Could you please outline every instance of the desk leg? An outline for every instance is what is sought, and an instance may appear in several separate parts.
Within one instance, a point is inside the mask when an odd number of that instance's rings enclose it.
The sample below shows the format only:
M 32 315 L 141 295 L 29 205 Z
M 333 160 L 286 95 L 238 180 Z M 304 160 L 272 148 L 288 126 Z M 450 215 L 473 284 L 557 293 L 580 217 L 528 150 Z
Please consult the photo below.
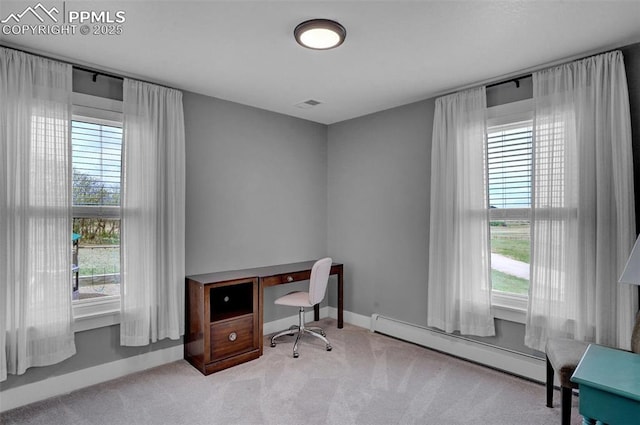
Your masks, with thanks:
M 338 272 L 338 301 L 337 322 L 338 320 L 337 328 L 343 328 L 343 311 L 344 305 L 343 307 L 344 302 L 343 293 L 343 266 L 341 265 Z
M 263 354 L 264 336 L 264 332 L 263 328 L 264 324 L 264 306 L 263 302 L 264 298 L 264 287 L 261 279 L 259 279 L 259 297 L 258 304 L 259 326 L 259 332 L 260 334 L 259 341 L 260 356 L 264 355 Z
M 340 265 L 337 271 L 337 293 L 338 297 L 337 318 L 337 327 L 341 329 L 343 325 L 344 320 L 343 319 L 344 300 L 343 295 L 343 267 L 344 266 Z M 314 306 L 314 320 L 318 321 L 320 317 L 319 314 L 319 306 L 318 304 Z

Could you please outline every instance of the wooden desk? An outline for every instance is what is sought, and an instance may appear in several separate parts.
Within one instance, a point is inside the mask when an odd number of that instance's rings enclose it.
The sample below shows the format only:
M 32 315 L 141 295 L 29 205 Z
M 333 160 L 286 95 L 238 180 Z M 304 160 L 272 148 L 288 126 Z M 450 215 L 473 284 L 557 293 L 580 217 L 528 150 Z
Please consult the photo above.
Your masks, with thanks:
M 579 410 L 583 418 L 583 424 L 588 425 L 595 424 L 597 420 L 605 424 L 616 425 L 635 425 L 640 423 L 640 354 L 619 350 L 597 345 L 591 344 L 583 356 L 570 380 L 579 384 Z
M 299 281 L 308 280 L 310 276 L 311 269 L 315 261 L 302 262 L 285 264 L 255 268 L 219 272 L 190 276 L 186 278 L 204 283 L 217 282 L 221 282 L 251 278 L 256 277 L 259 279 L 262 289 L 266 286 L 271 286 Z M 338 298 L 337 315 L 337 328 L 343 328 L 343 264 L 333 262 L 329 275 L 337 275 L 337 294 Z M 314 320 L 319 320 L 319 307 L 317 304 L 314 308 Z M 262 304 L 262 293 L 260 303 Z
M 314 261 L 302 262 L 247 269 L 186 276 L 186 307 L 185 358 L 205 374 L 211 373 L 259 357 L 263 351 L 263 304 L 265 287 L 302 281 L 309 279 Z M 330 270 L 330 275 L 337 275 L 337 293 L 338 297 L 337 318 L 337 328 L 343 328 L 343 264 L 333 263 Z M 314 320 L 319 320 L 319 305 L 314 305 Z

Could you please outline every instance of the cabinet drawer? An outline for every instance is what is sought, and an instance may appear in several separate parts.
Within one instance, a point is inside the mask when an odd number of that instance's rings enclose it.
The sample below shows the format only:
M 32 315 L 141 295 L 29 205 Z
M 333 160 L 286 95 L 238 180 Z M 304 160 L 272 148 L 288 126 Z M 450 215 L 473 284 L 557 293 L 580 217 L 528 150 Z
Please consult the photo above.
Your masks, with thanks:
M 210 329 L 210 350 L 211 360 L 218 360 L 244 351 L 253 348 L 253 338 L 254 334 L 253 323 L 253 315 L 251 314 L 239 318 L 211 324 Z
M 301 271 L 292 273 L 269 276 L 262 279 L 263 286 L 270 286 L 287 283 L 308 280 L 310 279 L 311 271 Z

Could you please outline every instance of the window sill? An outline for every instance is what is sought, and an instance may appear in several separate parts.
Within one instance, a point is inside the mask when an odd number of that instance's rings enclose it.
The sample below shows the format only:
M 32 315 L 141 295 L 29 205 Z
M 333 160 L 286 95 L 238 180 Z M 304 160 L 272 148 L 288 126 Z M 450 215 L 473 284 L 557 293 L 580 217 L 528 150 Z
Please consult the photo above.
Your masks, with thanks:
M 111 296 L 97 300 L 93 299 L 76 301 L 73 304 L 74 327 L 73 325 L 74 332 L 78 332 L 114 325 L 120 323 L 120 296 Z
M 492 291 L 492 313 L 495 318 L 523 324 L 526 323 L 526 317 L 528 300 L 527 296 L 518 295 L 497 291 Z

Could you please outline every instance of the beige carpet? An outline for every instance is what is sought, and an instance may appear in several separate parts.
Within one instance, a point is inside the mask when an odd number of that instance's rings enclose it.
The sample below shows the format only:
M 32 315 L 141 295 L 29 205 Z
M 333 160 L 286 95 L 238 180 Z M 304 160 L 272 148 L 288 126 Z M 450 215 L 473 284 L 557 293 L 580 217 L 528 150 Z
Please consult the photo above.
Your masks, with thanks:
M 409 424 L 551 424 L 560 425 L 559 392 L 555 394 L 555 409 L 545 408 L 545 387 L 509 375 L 349 325 L 341 330 L 335 329 L 335 320 L 325 318 L 321 322 L 334 348 L 327 353 L 319 340 L 307 338 L 302 343 L 298 360 L 291 357 L 291 344 L 283 343 L 271 349 L 265 339 L 265 353 L 261 358 L 205 377 L 183 360 L 7 412 L 0 417 L 1 424 L 103 424 L 107 425 L 158 424 L 220 425 L 237 424 L 357 424 L 370 425 Z M 581 424 L 577 411 L 577 398 L 574 398 L 572 423 Z

